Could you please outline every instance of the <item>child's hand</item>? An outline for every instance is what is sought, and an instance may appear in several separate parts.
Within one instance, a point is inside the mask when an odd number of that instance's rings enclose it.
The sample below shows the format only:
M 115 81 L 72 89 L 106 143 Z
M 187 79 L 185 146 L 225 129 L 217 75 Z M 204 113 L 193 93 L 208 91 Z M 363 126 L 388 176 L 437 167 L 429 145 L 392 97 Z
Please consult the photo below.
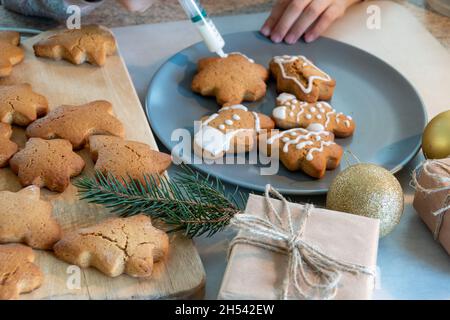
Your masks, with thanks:
M 119 0 L 119 1 L 127 10 L 135 12 L 143 12 L 147 10 L 154 2 L 154 0 Z
M 342 16 L 348 7 L 361 0 L 278 0 L 273 8 L 270 16 L 266 21 L 261 29 L 261 33 L 266 36 L 276 43 L 280 42 L 284 39 L 287 43 L 292 44 L 298 41 L 301 36 L 305 34 L 305 41 L 309 42 L 316 39 L 337 19 Z

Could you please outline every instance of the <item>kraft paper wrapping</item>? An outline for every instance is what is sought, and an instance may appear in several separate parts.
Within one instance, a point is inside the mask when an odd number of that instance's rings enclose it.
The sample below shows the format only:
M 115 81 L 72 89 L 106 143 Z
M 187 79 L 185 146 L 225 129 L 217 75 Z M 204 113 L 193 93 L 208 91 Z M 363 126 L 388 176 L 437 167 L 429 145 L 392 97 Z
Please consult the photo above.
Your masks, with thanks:
M 321 249 L 325 254 L 348 263 L 354 263 L 373 268 L 376 264 L 379 235 L 379 220 L 318 208 L 314 209 L 306 224 L 304 238 L 309 244 L 314 245 Z M 236 244 L 232 250 L 219 294 L 218 299 L 236 299 L 255 300 L 268 299 L 272 300 L 279 299 L 281 293 L 283 280 L 286 274 L 288 260 L 287 256 L 245 244 Z M 356 275 L 343 272 L 336 299 L 370 299 L 374 288 L 375 279 L 369 275 L 361 274 Z M 250 195 L 246 209 L 246 213 L 263 217 L 266 206 L 264 197 L 254 195 Z M 294 221 L 298 221 L 303 205 L 290 203 Z M 272 199 L 275 208 L 281 215 L 282 211 L 282 201 Z M 293 294 L 294 290 L 290 290 L 290 299 L 298 299 Z M 283 214 L 282 219 L 286 218 Z
M 446 205 L 447 198 L 450 194 L 450 190 L 444 190 L 439 192 L 428 194 L 424 192 L 417 190 L 414 199 L 413 205 L 421 218 L 432 232 L 434 233 L 439 217 L 432 214 Z M 449 255 L 450 253 L 450 209 L 443 213 L 443 218 L 438 238 L 437 239 L 442 245 Z M 430 189 L 449 186 L 449 184 L 438 180 L 423 172 L 419 175 L 418 182 L 424 188 Z M 442 166 L 430 165 L 428 168 L 430 172 L 443 177 L 450 177 L 450 171 L 444 169 Z M 450 167 L 450 158 L 442 159 L 441 162 L 448 164 Z

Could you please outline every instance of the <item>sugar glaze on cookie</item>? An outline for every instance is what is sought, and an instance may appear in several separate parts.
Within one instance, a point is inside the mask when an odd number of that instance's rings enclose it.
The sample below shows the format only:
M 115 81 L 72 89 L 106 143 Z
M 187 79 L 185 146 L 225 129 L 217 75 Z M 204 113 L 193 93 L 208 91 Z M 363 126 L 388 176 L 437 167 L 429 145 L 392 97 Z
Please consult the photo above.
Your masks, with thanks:
M 310 161 L 314 161 L 314 152 L 319 153 L 323 152 L 325 146 L 330 146 L 335 144 L 331 133 L 327 131 L 309 131 L 305 129 L 301 128 L 297 128 L 284 131 L 272 136 L 266 141 L 269 146 L 278 140 L 281 140 L 282 144 L 282 150 L 284 153 L 288 153 L 291 146 L 295 146 L 296 150 L 308 149 L 306 156 L 306 160 Z M 317 147 L 312 147 L 320 143 Z
M 301 55 L 297 56 L 291 56 L 286 55 L 282 56 L 274 56 L 273 61 L 279 65 L 282 74 L 285 79 L 289 79 L 295 82 L 301 90 L 305 93 L 311 93 L 313 88 L 313 84 L 314 80 L 332 81 L 331 77 L 316 66 L 309 60 L 304 56 Z M 322 76 L 315 75 L 307 77 L 308 84 L 306 87 L 295 77 L 287 75 L 284 64 L 296 62 L 298 60 L 300 60 L 303 67 L 310 66 L 321 72 L 324 75 Z
M 231 140 L 238 134 L 245 131 L 254 130 L 258 133 L 261 131 L 261 123 L 259 115 L 255 112 L 251 112 L 254 119 L 254 123 L 252 128 L 234 128 L 235 121 L 241 120 L 241 116 L 236 112 L 233 112 L 230 118 L 225 119 L 222 123 L 217 126 L 217 128 L 209 125 L 211 122 L 219 117 L 221 113 L 231 110 L 240 110 L 246 112 L 248 112 L 247 106 L 239 105 L 230 106 L 221 108 L 218 112 L 211 115 L 203 122 L 200 129 L 194 137 L 194 142 L 204 150 L 215 156 L 228 151 L 231 147 Z
M 336 136 L 341 138 L 351 136 L 355 129 L 355 124 L 351 116 L 345 116 L 342 112 L 338 112 L 327 102 L 323 101 L 319 101 L 315 103 L 311 103 L 300 101 L 294 95 L 287 93 L 281 93 L 277 99 L 277 107 L 273 110 L 272 115 L 276 123 L 280 128 L 287 129 L 299 127 L 305 128 L 312 131 L 321 131 L 325 130 L 333 132 Z

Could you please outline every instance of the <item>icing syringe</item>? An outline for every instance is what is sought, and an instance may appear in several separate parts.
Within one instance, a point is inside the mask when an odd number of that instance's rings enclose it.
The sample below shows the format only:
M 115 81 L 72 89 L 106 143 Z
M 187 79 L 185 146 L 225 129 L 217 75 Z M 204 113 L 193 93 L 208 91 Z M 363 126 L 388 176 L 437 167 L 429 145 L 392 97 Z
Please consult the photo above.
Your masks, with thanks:
M 208 17 L 207 13 L 198 0 L 179 0 L 179 2 L 192 22 L 196 27 L 203 39 L 206 45 L 210 51 L 215 53 L 222 57 L 226 56 L 223 50 L 225 44 L 224 40 L 211 19 Z

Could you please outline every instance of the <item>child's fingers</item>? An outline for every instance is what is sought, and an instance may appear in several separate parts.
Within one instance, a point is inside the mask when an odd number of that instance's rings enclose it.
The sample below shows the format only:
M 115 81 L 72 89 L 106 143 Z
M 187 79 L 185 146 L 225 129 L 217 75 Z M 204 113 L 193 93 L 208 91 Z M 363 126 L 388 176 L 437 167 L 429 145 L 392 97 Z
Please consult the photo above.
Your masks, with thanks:
M 337 19 L 343 15 L 344 11 L 342 7 L 334 4 L 329 6 L 326 10 L 321 16 L 315 25 L 311 29 L 306 32 L 305 37 L 305 42 L 310 42 L 315 40 L 328 29 L 329 26 Z
M 272 41 L 277 42 L 282 41 L 288 32 L 295 23 L 304 10 L 310 2 L 310 0 L 293 0 L 287 7 L 282 16 L 279 20 L 272 33 L 271 37 Z
M 260 31 L 265 36 L 269 36 L 271 33 L 274 27 L 282 15 L 291 0 L 278 0 L 274 6 L 272 10 L 270 15 L 265 22 Z
M 309 4 L 294 25 L 293 25 L 285 39 L 286 43 L 292 44 L 298 41 L 299 39 L 305 32 L 319 17 L 329 6 L 332 0 L 315 0 Z

